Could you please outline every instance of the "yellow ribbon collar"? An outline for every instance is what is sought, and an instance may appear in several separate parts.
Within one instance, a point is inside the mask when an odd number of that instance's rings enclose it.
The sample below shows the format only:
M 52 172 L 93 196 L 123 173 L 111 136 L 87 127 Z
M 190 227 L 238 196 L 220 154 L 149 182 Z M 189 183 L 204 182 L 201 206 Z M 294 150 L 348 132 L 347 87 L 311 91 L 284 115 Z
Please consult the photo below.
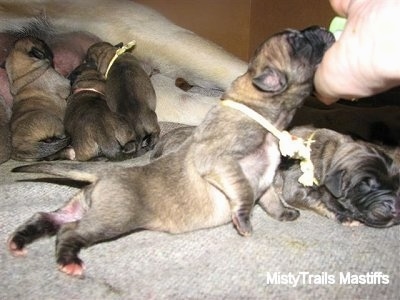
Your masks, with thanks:
M 76 94 L 82 92 L 88 91 L 97 93 L 102 95 L 105 96 L 105 94 L 93 88 L 78 88 L 74 90 L 73 89 L 73 94 Z
M 115 54 L 111 60 L 104 75 L 106 79 L 108 75 L 108 73 L 111 67 L 115 61 L 120 55 L 124 53 L 128 50 L 135 46 L 136 42 L 134 40 L 130 42 L 118 49 L 117 49 Z
M 279 140 L 279 149 L 282 155 L 292 157 L 300 160 L 300 168 L 303 173 L 299 178 L 298 181 L 305 186 L 311 186 L 318 183 L 314 176 L 314 167 L 311 160 L 311 145 L 314 140 L 312 140 L 314 133 L 305 142 L 302 138 L 291 135 L 288 131 L 280 131 L 260 114 L 245 105 L 232 100 L 221 100 L 222 105 L 238 110 L 246 115 L 258 123 L 262 126 Z

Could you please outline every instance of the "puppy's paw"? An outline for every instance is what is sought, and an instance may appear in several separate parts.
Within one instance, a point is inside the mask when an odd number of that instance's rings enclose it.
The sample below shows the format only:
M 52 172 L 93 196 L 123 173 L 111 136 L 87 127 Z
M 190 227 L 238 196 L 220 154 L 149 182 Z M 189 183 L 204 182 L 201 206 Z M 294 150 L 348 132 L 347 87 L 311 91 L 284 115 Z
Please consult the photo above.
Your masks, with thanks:
M 362 223 L 356 220 L 351 220 L 353 221 L 348 221 L 340 223 L 344 226 L 351 227 L 358 227 L 363 225 Z
M 24 248 L 24 242 L 21 240 L 20 240 L 14 236 L 11 236 L 7 242 L 8 248 L 10 252 L 12 255 L 17 257 L 26 256 L 27 252 L 26 248 Z
M 293 221 L 297 219 L 300 215 L 300 212 L 296 209 L 287 207 L 282 211 L 281 215 L 278 218 L 279 221 Z
M 65 155 L 68 160 L 76 160 L 76 154 L 74 148 L 70 147 L 69 147 L 65 149 Z
M 83 274 L 85 269 L 85 265 L 81 262 L 79 263 L 72 263 L 64 265 L 59 265 L 59 270 L 64 273 L 71 276 L 77 276 L 75 277 L 82 276 Z
M 348 216 L 345 216 L 338 214 L 337 213 L 336 218 L 340 224 L 341 223 L 343 226 L 352 227 L 356 227 L 364 225 L 359 221 L 352 218 Z
M 250 236 L 252 233 L 252 226 L 250 220 L 248 216 L 242 216 L 238 214 L 233 214 L 232 219 L 233 223 L 235 226 L 239 234 L 243 236 Z

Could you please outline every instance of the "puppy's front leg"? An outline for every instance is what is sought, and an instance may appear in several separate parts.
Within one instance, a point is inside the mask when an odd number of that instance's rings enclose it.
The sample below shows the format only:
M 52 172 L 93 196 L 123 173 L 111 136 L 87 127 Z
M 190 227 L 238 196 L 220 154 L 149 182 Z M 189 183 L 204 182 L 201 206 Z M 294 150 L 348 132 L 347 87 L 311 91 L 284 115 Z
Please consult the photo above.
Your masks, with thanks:
M 282 202 L 274 187 L 271 186 L 264 195 L 260 198 L 259 203 L 265 212 L 272 217 L 280 221 L 292 221 L 298 218 L 300 214 L 298 210 L 291 208 L 285 206 Z
M 232 216 L 232 220 L 240 235 L 247 236 L 252 234 L 252 226 L 250 220 L 251 211 L 254 205 L 254 192 L 249 182 L 245 176 L 238 162 L 233 159 L 227 157 L 219 160 L 204 174 L 203 178 L 222 192 L 223 192 L 230 202 Z

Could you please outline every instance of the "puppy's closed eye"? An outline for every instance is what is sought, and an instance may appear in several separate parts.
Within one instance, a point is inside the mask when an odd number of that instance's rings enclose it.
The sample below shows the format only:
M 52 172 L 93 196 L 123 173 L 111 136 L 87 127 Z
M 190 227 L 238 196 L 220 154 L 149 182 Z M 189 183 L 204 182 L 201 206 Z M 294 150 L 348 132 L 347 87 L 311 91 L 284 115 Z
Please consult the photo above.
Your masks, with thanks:
M 360 182 L 358 188 L 361 193 L 366 193 L 378 190 L 381 185 L 380 184 L 376 179 L 371 177 L 372 178 L 367 178 Z
M 30 57 L 33 57 L 37 58 L 41 60 L 46 58 L 45 53 L 39 49 L 35 47 L 33 47 L 28 53 Z

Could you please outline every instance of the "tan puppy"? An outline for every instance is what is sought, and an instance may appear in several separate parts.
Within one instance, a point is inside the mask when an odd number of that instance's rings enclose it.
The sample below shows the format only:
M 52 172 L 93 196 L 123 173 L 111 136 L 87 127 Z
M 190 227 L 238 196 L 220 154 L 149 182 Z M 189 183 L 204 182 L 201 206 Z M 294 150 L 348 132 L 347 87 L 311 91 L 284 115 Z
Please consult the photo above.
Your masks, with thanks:
M 27 24 L 30 21 L 35 21 L 37 17 L 43 14 L 55 25 L 57 31 L 61 32 L 81 30 L 90 32 L 96 35 L 102 40 L 116 44 L 122 41 L 127 42 L 136 39 L 138 46 L 135 53 L 140 60 L 148 63 L 163 74 L 167 74 L 171 77 L 176 78 L 180 77 L 186 79 L 189 83 L 209 88 L 226 89 L 234 79 L 246 70 L 246 64 L 213 43 L 202 38 L 190 31 L 177 26 L 155 11 L 129 0 L 116 1 L 112 0 L 70 1 L 67 6 L 63 0 L 39 0 L 34 2 L 27 0 L 16 0 L 12 1 L 1 1 L 0 22 L 0 31 L 13 30 Z
M 96 66 L 86 63 L 78 67 L 70 76 L 72 83 L 72 93 L 67 100 L 67 106 L 64 123 L 66 131 L 71 136 L 71 145 L 75 155 L 75 160 L 84 161 L 102 157 L 105 157 L 111 160 L 119 160 L 133 157 L 136 153 L 135 142 L 136 137 L 133 131 L 128 125 L 126 121 L 111 111 L 106 102 L 105 89 L 106 84 L 103 75 L 97 70 Z
M 20 39 L 16 42 L 6 61 L 6 68 L 14 101 L 11 120 L 12 150 L 12 158 L 19 160 L 39 160 L 47 157 L 66 147 L 70 140 L 65 134 L 63 121 L 66 105 L 66 99 L 70 92 L 69 81 L 53 69 L 52 62 L 53 56 L 51 50 L 43 41 L 30 37 Z
M 242 112 L 224 105 L 217 105 L 209 113 L 193 134 L 177 151 L 158 159 L 147 165 L 123 169 L 119 168 L 108 172 L 93 172 L 82 170 L 82 166 L 73 166 L 66 164 L 39 164 L 17 168 L 16 171 L 49 173 L 92 183 L 77 194 L 63 207 L 53 212 L 36 214 L 13 233 L 9 240 L 9 250 L 16 255 L 25 254 L 25 246 L 41 236 L 58 234 L 56 250 L 57 262 L 63 272 L 72 275 L 82 275 L 84 265 L 78 256 L 80 249 L 102 241 L 112 239 L 139 229 L 157 230 L 173 233 L 178 233 L 221 225 L 232 221 L 241 235 L 250 235 L 252 231 L 250 217 L 254 204 L 257 200 L 270 215 L 280 220 L 295 220 L 298 216 L 298 211 L 283 206 L 281 202 L 271 202 L 268 197 L 268 191 L 280 160 L 280 156 L 276 138 L 258 123 Z M 275 35 L 262 44 L 251 61 L 247 72 L 235 80 L 223 96 L 252 108 L 281 130 L 288 125 L 296 109 L 312 91 L 313 74 L 325 51 L 334 41 L 333 36 L 325 30 L 314 27 L 301 31 L 289 30 Z
M 156 107 L 156 95 L 152 84 L 149 77 L 141 66 L 139 61 L 129 52 L 124 52 L 116 57 L 116 52 L 121 47 L 112 45 L 106 42 L 101 42 L 95 44 L 88 49 L 87 56 L 87 61 L 96 63 L 99 72 L 107 77 L 106 83 L 105 92 L 108 105 L 112 111 L 121 116 L 125 119 L 136 135 L 136 148 L 139 155 L 144 153 L 153 148 L 159 137 L 160 129 L 155 111 Z
M 67 6 L 63 0 L 40 0 L 36 1 L 20 0 L 10 1 L 0 0 L 0 31 L 9 31 L 14 32 L 22 27 L 37 22 L 38 16 L 45 16 L 47 21 L 55 27 L 50 30 L 56 33 L 69 33 L 75 31 L 88 31 L 103 40 L 114 44 L 136 40 L 135 55 L 139 60 L 151 65 L 153 69 L 159 70 L 160 74 L 153 82 L 157 95 L 157 113 L 159 121 L 179 122 L 194 125 L 198 125 L 212 106 L 218 102 L 219 97 L 209 97 L 196 93 L 185 92 L 175 87 L 175 78 L 183 78 L 192 85 L 199 86 L 209 89 L 225 90 L 234 79 L 246 71 L 246 63 L 232 55 L 219 46 L 202 38 L 190 31 L 176 25 L 157 12 L 131 0 L 116 0 L 70 1 Z

